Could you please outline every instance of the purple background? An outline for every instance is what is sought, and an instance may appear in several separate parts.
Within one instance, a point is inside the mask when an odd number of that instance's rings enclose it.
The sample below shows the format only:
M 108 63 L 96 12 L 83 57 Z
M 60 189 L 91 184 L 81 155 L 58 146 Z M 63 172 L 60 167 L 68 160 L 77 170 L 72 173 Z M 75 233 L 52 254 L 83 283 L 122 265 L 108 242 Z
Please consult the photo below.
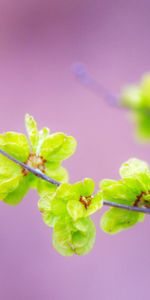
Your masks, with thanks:
M 83 61 L 95 78 L 116 94 L 124 84 L 138 80 L 143 72 L 150 70 L 150 1 L 142 0 L 119 1 L 81 0 L 70 1 L 66 0 L 0 0 L 0 131 L 11 130 L 24 131 L 23 117 L 26 112 L 33 114 L 41 127 L 46 125 L 54 131 L 64 131 L 75 136 L 78 141 L 78 148 L 76 154 L 65 163 L 70 172 L 70 178 L 72 182 L 86 177 L 91 177 L 98 183 L 101 178 L 118 178 L 118 169 L 121 163 L 134 156 L 146 160 L 150 163 L 150 145 L 139 145 L 133 138 L 133 127 L 127 120 L 125 112 L 107 106 L 102 100 L 80 85 L 74 78 L 69 67 L 76 61 Z M 37 209 L 37 194 L 32 190 L 19 206 L 13 208 L 0 202 L 0 299 L 7 300 L 11 299 L 62 300 L 79 299 L 85 300 L 101 299 L 106 300 L 149 299 L 150 253 L 150 237 L 149 233 L 150 217 L 147 217 L 145 222 L 130 230 L 114 236 L 108 236 L 99 229 L 99 213 L 94 218 L 97 228 L 97 238 L 95 247 L 89 255 L 82 257 L 65 258 L 56 253 L 51 246 L 51 230 L 43 224 L 40 214 Z

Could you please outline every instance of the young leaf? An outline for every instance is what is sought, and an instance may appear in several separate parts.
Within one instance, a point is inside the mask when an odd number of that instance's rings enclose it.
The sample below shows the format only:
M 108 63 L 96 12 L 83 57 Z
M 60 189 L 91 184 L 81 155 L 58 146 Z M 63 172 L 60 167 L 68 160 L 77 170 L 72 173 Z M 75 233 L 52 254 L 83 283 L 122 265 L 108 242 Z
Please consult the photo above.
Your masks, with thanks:
M 95 240 L 95 227 L 92 221 L 88 218 L 85 218 L 80 220 L 80 227 L 85 229 L 83 230 L 79 230 L 75 223 L 71 223 L 73 222 L 69 219 L 66 219 L 56 222 L 55 227 L 54 225 L 53 240 L 53 244 L 56 250 L 62 255 L 67 256 L 71 256 L 74 254 L 80 255 L 84 255 L 91 251 L 93 247 Z M 83 223 L 82 225 L 81 227 L 81 223 Z
M 28 134 L 32 149 L 33 152 L 36 152 L 36 149 L 38 145 L 39 139 L 39 134 L 36 122 L 33 117 L 28 114 L 26 114 L 25 117 L 25 121 L 26 129 Z
M 12 156 L 17 159 L 25 163 L 29 155 L 29 147 L 27 139 L 25 136 L 25 135 L 19 133 L 13 132 L 7 132 L 3 134 L 0 134 L 0 148 L 5 151 Z
M 138 174 L 141 173 L 150 173 L 148 164 L 144 161 L 134 158 L 131 158 L 133 159 L 130 159 L 126 162 L 123 164 L 122 165 L 119 171 L 120 174 L 122 178 L 130 177 L 138 173 Z
M 95 184 L 93 180 L 89 178 L 85 178 L 83 181 L 75 183 L 74 185 L 77 190 L 79 191 L 80 195 L 84 196 L 85 197 L 91 196 L 94 192 Z
M 27 177 L 24 179 L 23 179 L 20 181 L 18 186 L 13 191 L 8 193 L 6 196 L 3 201 L 7 204 L 12 205 L 16 205 L 20 203 L 27 193 L 29 189 L 30 185 L 29 178 Z
M 144 214 L 130 211 L 125 210 L 117 208 L 112 208 L 104 214 L 101 219 L 100 224 L 101 229 L 105 232 L 109 234 L 115 234 L 121 231 L 129 228 L 136 224 L 138 222 L 142 222 L 144 219 Z
M 58 161 L 58 162 L 68 158 L 75 152 L 76 146 L 76 141 L 73 137 L 69 136 L 64 135 L 66 134 L 60 133 L 56 133 L 58 134 L 53 134 L 46 138 L 41 146 L 41 150 L 40 154 L 44 157 L 45 157 L 47 161 L 51 162 Z

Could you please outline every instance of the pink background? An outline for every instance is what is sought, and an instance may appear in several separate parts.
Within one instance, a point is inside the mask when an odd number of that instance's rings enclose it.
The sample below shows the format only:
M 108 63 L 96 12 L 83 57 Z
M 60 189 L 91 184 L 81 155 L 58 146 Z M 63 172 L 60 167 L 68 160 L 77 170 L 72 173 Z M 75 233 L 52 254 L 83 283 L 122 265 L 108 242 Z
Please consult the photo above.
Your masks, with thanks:
M 26 112 L 33 114 L 41 127 L 46 125 L 54 131 L 64 131 L 75 136 L 78 141 L 78 148 L 76 154 L 65 163 L 70 172 L 70 178 L 72 182 L 86 177 L 91 177 L 98 183 L 101 178 L 118 178 L 118 169 L 121 163 L 134 156 L 146 160 L 150 163 L 150 145 L 139 145 L 133 138 L 133 127 L 127 120 L 125 112 L 110 107 L 102 100 L 80 85 L 72 75 L 70 67 L 75 61 L 83 61 L 96 79 L 117 94 L 124 84 L 138 80 L 143 72 L 150 70 L 150 1 L 142 0 L 119 1 L 93 0 L 48 0 L 0 0 L 0 131 L 13 130 L 24 131 L 23 117 Z M 100 299 L 104 300 L 149 299 L 150 251 L 150 236 L 149 231 L 150 217 L 147 217 L 145 222 L 130 230 L 112 237 L 105 234 L 99 229 L 99 213 L 94 218 L 97 228 L 97 238 L 95 247 L 89 255 L 82 257 L 65 258 L 56 253 L 51 246 L 51 230 L 43 224 L 40 214 L 37 209 L 37 194 L 32 190 L 19 206 L 13 208 L 0 202 L 0 299 L 7 300 L 11 299 L 20 300 L 30 299 L 43 300 L 73 300 L 78 299 L 87 300 Z

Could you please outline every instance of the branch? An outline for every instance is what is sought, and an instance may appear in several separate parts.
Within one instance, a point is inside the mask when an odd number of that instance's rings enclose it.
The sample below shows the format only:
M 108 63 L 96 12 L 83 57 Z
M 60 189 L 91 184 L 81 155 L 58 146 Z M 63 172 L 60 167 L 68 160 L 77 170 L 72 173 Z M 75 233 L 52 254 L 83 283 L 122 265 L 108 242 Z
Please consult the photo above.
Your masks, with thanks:
M 56 180 L 49 177 L 45 174 L 40 171 L 41 170 L 35 169 L 16 159 L 1 149 L 0 150 L 0 154 L 4 155 L 6 157 L 18 165 L 20 165 L 22 168 L 27 170 L 32 173 L 36 176 L 48 182 L 57 186 L 60 186 L 61 184 L 61 182 L 56 181 Z M 145 213 L 146 214 L 150 214 L 150 209 L 134 207 L 121 204 L 116 204 L 118 203 L 111 202 L 104 200 L 102 205 L 114 207 L 118 208 L 132 211 Z
M 4 151 L 0 149 L 0 154 L 4 155 L 6 157 L 15 163 L 21 166 L 22 168 L 27 170 L 32 173 L 36 176 L 43 179 L 44 180 L 57 186 L 59 186 L 61 183 L 53 179 L 48 177 L 46 174 L 42 173 L 39 169 L 35 169 L 16 159 Z
M 107 89 L 103 86 L 90 75 L 83 64 L 77 63 L 75 64 L 74 64 L 72 69 L 74 74 L 81 84 L 85 86 L 92 91 L 97 95 L 104 98 L 109 105 L 120 108 L 121 107 L 119 103 L 119 98 L 114 95 Z
M 150 109 L 146 108 L 136 108 L 128 107 L 120 103 L 120 101 L 119 97 L 118 97 L 112 93 L 107 89 L 91 76 L 89 72 L 86 69 L 84 65 L 85 64 L 77 63 L 73 65 L 72 69 L 74 74 L 80 83 L 85 86 L 91 91 L 95 93 L 98 97 L 103 97 L 107 104 L 116 108 L 133 111 L 137 112 L 141 112 L 149 116 L 150 116 Z
M 103 205 L 110 206 L 110 207 L 114 207 L 122 209 L 131 211 L 144 213 L 146 214 L 150 214 L 150 209 L 136 207 L 120 204 L 112 202 L 111 202 L 104 200 L 103 203 Z

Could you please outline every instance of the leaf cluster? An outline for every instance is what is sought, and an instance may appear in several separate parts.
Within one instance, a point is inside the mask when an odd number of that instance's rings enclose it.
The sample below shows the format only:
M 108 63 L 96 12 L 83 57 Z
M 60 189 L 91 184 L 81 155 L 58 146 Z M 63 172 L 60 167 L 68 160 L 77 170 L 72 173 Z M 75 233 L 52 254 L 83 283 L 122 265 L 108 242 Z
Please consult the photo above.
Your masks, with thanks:
M 30 189 L 36 189 L 39 196 L 38 207 L 44 222 L 47 226 L 52 228 L 52 242 L 54 247 L 61 255 L 70 256 L 74 254 L 81 255 L 87 254 L 93 247 L 96 235 L 96 229 L 91 217 L 96 212 L 102 208 L 104 199 L 110 201 L 120 204 L 124 204 L 133 206 L 150 208 L 150 172 L 149 167 L 146 162 L 134 158 L 129 160 L 122 165 L 119 172 L 121 177 L 118 181 L 106 179 L 101 181 L 97 192 L 95 192 L 95 184 L 93 180 L 88 178 L 70 185 L 67 170 L 62 166 L 62 162 L 69 157 L 75 152 L 77 143 L 73 137 L 61 132 L 55 133 L 50 133 L 49 129 L 45 128 L 38 130 L 36 122 L 30 115 L 25 115 L 25 123 L 27 131 L 27 137 L 23 134 L 14 132 L 7 132 L 0 135 L 0 148 L 18 160 L 35 169 L 60 182 L 59 187 L 52 184 L 37 177 L 12 161 L 0 154 L 0 196 L 1 200 L 8 204 L 13 205 L 19 204 Z M 115 234 L 130 227 L 144 220 L 144 214 L 115 208 L 112 208 L 103 214 L 100 222 L 100 226 L 103 231 L 109 234 Z

